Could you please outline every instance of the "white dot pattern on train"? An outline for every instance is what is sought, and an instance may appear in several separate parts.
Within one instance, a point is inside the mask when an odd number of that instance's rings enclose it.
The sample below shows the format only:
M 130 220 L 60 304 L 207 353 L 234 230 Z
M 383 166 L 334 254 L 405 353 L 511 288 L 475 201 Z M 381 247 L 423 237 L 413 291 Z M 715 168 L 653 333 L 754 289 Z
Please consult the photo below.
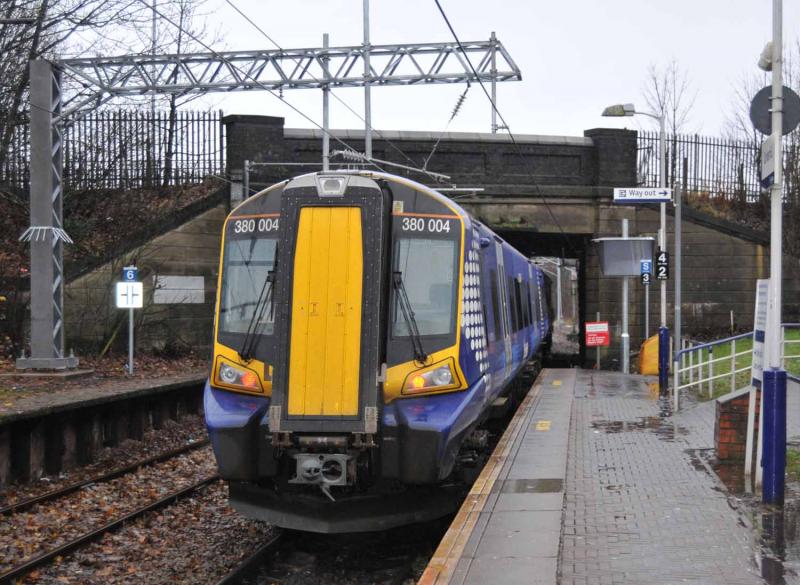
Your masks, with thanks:
M 487 344 L 483 319 L 482 305 L 480 297 L 480 278 L 479 245 L 477 236 L 472 238 L 472 247 L 465 258 L 464 273 L 462 311 L 462 328 L 466 339 L 478 363 L 481 374 L 485 373 L 488 368 L 488 361 Z

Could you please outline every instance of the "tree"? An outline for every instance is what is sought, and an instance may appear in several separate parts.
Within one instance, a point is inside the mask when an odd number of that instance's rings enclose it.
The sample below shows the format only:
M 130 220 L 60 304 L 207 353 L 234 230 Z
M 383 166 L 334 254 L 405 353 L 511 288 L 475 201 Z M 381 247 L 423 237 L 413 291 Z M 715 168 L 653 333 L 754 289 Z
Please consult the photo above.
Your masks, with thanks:
M 690 114 L 695 102 L 697 94 L 692 88 L 688 75 L 674 59 L 664 66 L 650 65 L 645 83 L 642 90 L 643 97 L 650 112 L 664 118 L 666 131 L 672 138 L 672 156 L 668 156 L 670 168 L 668 178 L 673 176 L 673 182 L 677 175 L 677 135 L 687 129 Z
M 153 13 L 147 3 L 128 0 L 5 0 L 0 9 L 0 18 L 33 18 L 33 23 L 0 25 L 0 80 L 0 171 L 7 166 L 15 135 L 28 119 L 28 104 L 29 64 L 30 59 L 128 53 L 135 52 L 150 53 L 149 28 Z M 170 48 L 186 51 L 196 48 L 186 38 L 186 30 L 195 36 L 205 35 L 204 25 L 199 27 L 192 21 L 198 17 L 197 10 L 204 0 L 160 0 L 157 10 L 182 25 L 181 31 L 166 23 L 160 28 L 163 32 L 157 42 L 157 50 L 161 52 Z M 82 91 L 80 85 L 70 80 L 64 80 L 64 93 Z M 25 193 L 6 194 L 6 199 L 25 204 Z M 148 98 L 135 98 L 132 102 L 141 106 Z M 144 47 L 139 51 L 131 50 L 140 42 Z

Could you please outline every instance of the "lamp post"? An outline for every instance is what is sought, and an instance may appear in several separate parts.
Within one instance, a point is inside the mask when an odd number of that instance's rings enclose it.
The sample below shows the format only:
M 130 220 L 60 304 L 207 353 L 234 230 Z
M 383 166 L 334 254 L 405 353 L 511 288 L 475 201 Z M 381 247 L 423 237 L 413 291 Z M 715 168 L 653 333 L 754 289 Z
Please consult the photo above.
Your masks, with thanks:
M 648 112 L 636 111 L 634 104 L 627 103 L 609 106 L 603 111 L 602 116 L 609 117 L 631 117 L 638 114 L 652 118 L 658 121 L 659 125 L 659 188 L 666 189 L 666 146 L 665 115 Z M 667 307 L 667 297 L 666 280 L 660 280 L 660 293 L 661 297 L 660 310 L 659 349 L 659 364 L 666 363 L 666 367 L 659 367 L 659 383 L 661 392 L 666 393 L 668 360 L 668 356 L 669 334 L 666 321 Z M 660 251 L 666 251 L 667 242 L 666 231 L 666 203 L 662 202 L 660 206 L 660 225 L 658 241 Z

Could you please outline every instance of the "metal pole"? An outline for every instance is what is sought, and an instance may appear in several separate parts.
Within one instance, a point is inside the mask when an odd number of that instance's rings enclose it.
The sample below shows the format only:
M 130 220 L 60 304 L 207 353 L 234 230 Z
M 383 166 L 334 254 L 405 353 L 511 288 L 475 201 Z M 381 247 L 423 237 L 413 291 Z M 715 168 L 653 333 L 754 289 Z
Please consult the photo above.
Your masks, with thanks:
M 630 342 L 628 328 L 628 298 L 629 286 L 628 277 L 623 277 L 622 302 L 622 332 L 621 336 L 622 346 L 622 370 L 624 374 L 629 374 L 629 354 Z M 622 219 L 622 238 L 628 238 L 628 219 Z
M 152 186 L 156 186 L 158 182 L 157 178 L 156 163 L 156 124 L 155 120 L 156 104 L 156 96 L 153 91 L 150 98 L 150 111 L 151 115 L 150 122 L 150 167 Z M 154 60 L 156 53 L 157 17 L 157 0 L 153 0 L 152 5 L 151 34 L 151 54 Z M 151 78 L 155 79 L 156 75 L 156 68 L 154 64 L 150 69 Z
M 665 117 L 663 114 L 659 117 L 660 131 L 660 137 L 659 141 L 660 151 L 660 168 L 659 179 L 661 188 L 666 188 L 666 144 Z M 666 204 L 662 202 L 660 205 L 660 234 L 659 245 L 661 250 L 666 250 Z M 661 280 L 661 307 L 660 311 L 661 327 L 666 327 L 666 311 L 667 301 L 666 280 Z
M 365 113 L 365 155 L 367 159 L 372 158 L 371 113 L 371 102 L 370 83 L 369 79 L 371 74 L 370 65 L 370 50 L 369 27 L 369 0 L 363 0 L 363 17 L 364 39 L 364 79 Z
M 760 452 L 762 465 L 757 470 L 763 473 L 762 499 L 764 503 L 783 504 L 784 495 L 786 447 L 786 372 L 781 369 L 781 344 L 782 274 L 782 189 L 783 185 L 781 144 L 783 115 L 782 82 L 782 0 L 773 0 L 772 71 L 772 137 L 774 141 L 774 181 L 771 192 L 770 278 L 766 348 L 770 368 L 763 371 L 761 419 L 764 423 L 759 426 L 759 442 L 762 446 Z
M 250 168 L 250 160 L 245 160 L 243 164 L 243 183 L 244 199 L 249 198 L 250 194 L 249 178 Z
M 157 0 L 153 0 L 152 5 L 151 39 L 151 55 L 155 58 L 157 50 L 156 46 L 157 24 Z M 156 98 L 155 93 L 151 93 L 151 114 L 154 118 L 155 112 L 155 102 Z M 151 77 L 155 79 L 155 66 L 151 66 Z
M 687 188 L 688 174 L 688 158 L 683 157 L 683 180 L 682 185 L 678 185 L 674 194 L 675 209 L 674 214 L 674 312 L 674 339 L 682 339 L 682 320 L 681 309 L 682 297 L 681 293 L 682 279 L 682 199 Z M 679 393 L 678 389 L 680 377 L 676 374 L 679 366 L 677 354 L 673 358 L 673 367 L 676 372 L 673 377 L 675 381 L 673 393 L 674 411 L 679 411 Z
M 323 96 L 323 126 L 322 149 L 322 171 L 329 171 L 330 154 L 329 117 L 329 95 L 330 91 L 329 86 L 326 82 L 322 88 Z M 323 75 L 326 80 L 330 77 L 328 69 L 330 58 L 326 55 L 322 58 L 323 68 Z M 329 46 L 329 33 L 323 33 L 323 48 L 327 49 Z
M 78 364 L 77 357 L 64 357 L 63 286 L 63 240 L 63 203 L 62 179 L 63 163 L 63 143 L 60 125 L 52 120 L 61 113 L 60 73 L 47 60 L 30 61 L 30 153 L 31 173 L 29 202 L 30 226 L 22 238 L 30 242 L 31 273 L 30 284 L 31 352 L 30 358 L 19 358 L 16 363 L 17 368 L 52 369 L 75 368 Z
M 497 99 L 497 85 L 496 52 L 496 35 L 494 30 L 490 35 L 491 49 L 491 98 L 492 102 L 491 109 L 491 133 L 497 133 L 498 128 L 496 107 Z
M 782 190 L 783 184 L 781 139 L 782 135 L 782 111 L 783 107 L 782 90 L 782 0 L 773 0 L 773 22 L 772 91 L 772 137 L 774 141 L 774 182 L 771 189 L 771 224 L 770 247 L 770 278 L 772 282 L 770 289 L 771 296 L 769 305 L 770 309 L 767 336 L 767 350 L 769 354 L 769 366 L 780 369 L 780 342 L 778 337 L 781 323 L 782 291 Z
M 709 380 L 708 378 L 708 395 L 710 399 L 713 395 L 713 347 L 709 347 L 707 354 L 708 360 L 707 364 Z
M 132 375 L 133 374 L 134 366 L 133 356 L 134 352 L 134 309 L 130 307 L 129 312 L 129 325 L 128 323 L 129 331 L 129 350 L 128 373 Z
M 599 370 L 600 368 L 600 347 L 598 344 L 596 347 L 596 369 Z M 600 311 L 596 312 L 596 321 L 599 322 L 600 320 Z
M 556 265 L 557 294 L 557 321 L 561 321 L 563 319 L 562 302 L 562 288 L 561 265 L 562 261 L 561 258 L 557 258 Z
M 644 285 L 645 292 L 645 313 L 644 336 L 645 340 L 649 338 L 649 292 L 650 286 L 648 285 Z

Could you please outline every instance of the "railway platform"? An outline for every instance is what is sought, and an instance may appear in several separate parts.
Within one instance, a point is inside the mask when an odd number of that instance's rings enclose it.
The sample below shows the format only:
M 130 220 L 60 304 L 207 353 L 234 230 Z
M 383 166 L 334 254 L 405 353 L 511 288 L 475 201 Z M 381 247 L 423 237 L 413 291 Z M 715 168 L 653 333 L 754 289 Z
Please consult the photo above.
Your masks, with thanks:
M 731 495 L 709 465 L 706 456 L 713 445 L 714 401 L 692 404 L 673 415 L 668 400 L 660 400 L 654 378 L 576 369 L 545 369 L 529 392 L 421 577 L 418 585 L 537 584 L 630 584 L 653 583 L 753 584 L 773 582 L 760 576 L 767 566 L 751 516 L 740 501 Z
M 202 408 L 202 394 L 207 372 L 198 370 L 184 374 L 165 376 L 160 378 L 82 379 L 48 389 L 16 393 L 7 389 L 13 385 L 13 377 L 4 377 L 0 383 L 0 489 L 14 480 L 26 481 L 35 480 L 46 474 L 57 474 L 92 462 L 103 447 L 116 445 L 126 439 L 140 439 L 150 428 L 159 428 L 168 420 L 178 420 L 185 414 L 198 414 Z

